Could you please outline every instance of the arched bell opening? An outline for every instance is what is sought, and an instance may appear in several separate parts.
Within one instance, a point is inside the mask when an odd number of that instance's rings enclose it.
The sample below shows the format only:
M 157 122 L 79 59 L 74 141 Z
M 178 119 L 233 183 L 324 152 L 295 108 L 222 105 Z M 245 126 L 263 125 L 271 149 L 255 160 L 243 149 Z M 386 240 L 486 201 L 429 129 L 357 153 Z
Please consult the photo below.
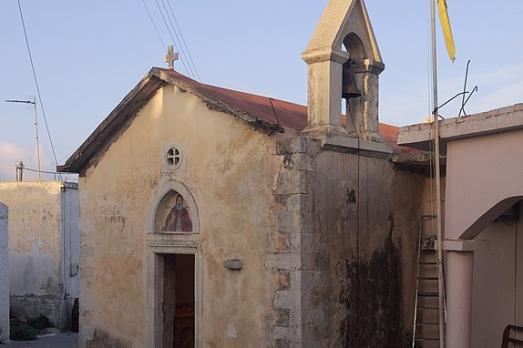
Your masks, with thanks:
M 351 33 L 346 36 L 343 42 L 343 49 L 349 54 L 349 59 L 343 65 L 342 94 L 342 98 L 348 102 L 352 99 L 358 98 L 362 96 L 361 86 L 358 85 L 355 74 L 358 65 L 361 65 L 362 61 L 367 58 L 367 57 L 362 40 L 354 33 Z
M 363 42 L 357 34 L 353 33 L 349 33 L 343 41 L 342 46 L 342 50 L 348 53 L 351 59 L 357 62 L 361 61 L 368 58 Z
M 364 60 L 368 58 L 362 41 L 358 35 L 354 33 L 350 33 L 344 38 L 342 45 L 342 51 L 347 52 L 349 57 L 349 59 L 343 64 L 342 71 L 342 85 L 341 106 L 342 114 L 341 122 L 344 127 L 350 130 L 354 131 L 356 127 L 354 113 L 360 109 L 355 104 L 359 102 L 363 94 L 362 90 L 361 81 L 358 81 L 356 74 L 358 66 L 362 66 Z

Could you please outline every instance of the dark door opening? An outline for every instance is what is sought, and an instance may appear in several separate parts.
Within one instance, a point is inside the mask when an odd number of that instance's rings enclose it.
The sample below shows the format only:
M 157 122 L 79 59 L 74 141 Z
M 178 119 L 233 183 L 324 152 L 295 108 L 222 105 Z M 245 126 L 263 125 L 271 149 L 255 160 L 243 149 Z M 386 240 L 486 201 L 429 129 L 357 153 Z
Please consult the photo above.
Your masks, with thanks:
M 195 256 L 188 254 L 170 254 L 164 255 L 163 272 L 163 304 L 162 308 L 163 314 L 163 348 L 194 348 L 195 336 L 195 300 L 194 296 L 195 262 Z

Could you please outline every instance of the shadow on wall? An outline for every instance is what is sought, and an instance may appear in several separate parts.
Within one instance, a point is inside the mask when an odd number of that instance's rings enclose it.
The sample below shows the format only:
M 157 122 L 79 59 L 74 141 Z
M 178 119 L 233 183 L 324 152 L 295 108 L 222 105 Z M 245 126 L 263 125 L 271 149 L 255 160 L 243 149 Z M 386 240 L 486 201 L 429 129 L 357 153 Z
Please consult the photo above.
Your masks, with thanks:
M 375 252 L 369 261 L 353 262 L 346 261 L 346 287 L 342 292 L 340 298 L 346 309 L 346 318 L 342 328 L 344 347 L 409 347 L 409 334 L 403 327 L 401 304 L 401 252 L 394 244 L 390 234 L 383 248 Z

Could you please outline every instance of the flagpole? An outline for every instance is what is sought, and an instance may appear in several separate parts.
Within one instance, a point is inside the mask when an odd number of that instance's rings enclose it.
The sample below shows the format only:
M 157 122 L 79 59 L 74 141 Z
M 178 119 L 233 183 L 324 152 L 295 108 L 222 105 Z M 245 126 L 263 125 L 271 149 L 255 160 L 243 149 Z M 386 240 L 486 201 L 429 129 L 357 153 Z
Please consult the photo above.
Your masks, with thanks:
M 39 135 L 38 126 L 37 107 L 37 103 L 36 96 L 34 96 L 33 104 L 34 108 L 34 117 L 35 135 L 36 155 L 37 156 L 38 176 L 38 181 L 41 181 L 41 165 L 40 156 Z
M 437 233 L 437 247 L 438 269 L 438 290 L 439 326 L 440 348 L 445 348 L 445 343 L 444 293 L 443 264 L 442 237 L 441 183 L 440 170 L 440 142 L 439 125 L 438 102 L 438 87 L 437 64 L 437 52 L 436 29 L 436 0 L 430 0 L 431 4 L 432 49 L 433 101 L 434 152 L 435 160 L 435 171 L 436 211 Z

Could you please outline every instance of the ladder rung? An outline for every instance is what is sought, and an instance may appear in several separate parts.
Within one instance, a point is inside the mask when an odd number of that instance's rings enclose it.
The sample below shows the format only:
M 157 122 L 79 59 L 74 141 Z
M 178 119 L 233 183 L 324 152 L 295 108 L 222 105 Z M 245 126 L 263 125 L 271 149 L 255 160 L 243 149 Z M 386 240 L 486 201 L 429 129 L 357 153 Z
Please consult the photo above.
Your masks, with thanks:
M 422 337 L 416 337 L 416 330 L 422 331 L 426 330 L 433 331 L 440 323 L 432 314 L 441 309 L 432 299 L 440 298 L 439 292 L 435 291 L 419 291 L 421 286 L 430 284 L 421 282 L 426 281 L 439 281 L 440 279 L 438 275 L 435 276 L 434 270 L 438 267 L 442 266 L 435 257 L 439 249 L 436 248 L 438 241 L 434 235 L 430 234 L 424 235 L 423 226 L 420 227 L 418 241 L 418 262 L 416 278 L 416 300 L 415 311 L 420 317 L 415 317 L 414 328 L 414 342 L 420 342 L 417 345 L 426 345 L 422 342 L 441 342 L 439 337 L 424 337 L 425 333 L 417 334 Z M 437 215 L 422 215 L 422 219 L 436 219 Z M 418 301 L 423 301 L 423 305 L 419 305 Z M 431 312 L 423 312 L 424 309 Z M 427 317 L 428 313 L 432 315 Z
M 439 296 L 437 292 L 421 292 L 417 294 L 419 295 L 417 296 L 426 297 L 437 297 Z
M 439 338 L 435 337 L 429 337 L 425 338 L 415 338 L 416 341 L 439 341 Z

